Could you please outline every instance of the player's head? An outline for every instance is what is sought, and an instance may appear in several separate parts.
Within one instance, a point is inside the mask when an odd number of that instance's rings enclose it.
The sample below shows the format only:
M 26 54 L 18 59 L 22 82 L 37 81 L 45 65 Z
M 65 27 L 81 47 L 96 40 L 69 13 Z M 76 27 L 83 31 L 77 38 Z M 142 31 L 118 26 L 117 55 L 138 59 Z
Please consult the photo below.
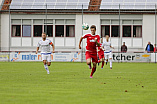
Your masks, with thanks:
M 44 31 L 42 34 L 42 38 L 45 39 L 46 39 L 46 33 Z
M 123 45 L 125 45 L 125 42 L 123 42 Z
M 109 35 L 104 36 L 106 37 L 106 40 L 109 40 Z
M 96 30 L 96 26 L 94 25 L 93 24 L 90 28 L 91 30 L 91 34 L 94 35 L 95 35 Z

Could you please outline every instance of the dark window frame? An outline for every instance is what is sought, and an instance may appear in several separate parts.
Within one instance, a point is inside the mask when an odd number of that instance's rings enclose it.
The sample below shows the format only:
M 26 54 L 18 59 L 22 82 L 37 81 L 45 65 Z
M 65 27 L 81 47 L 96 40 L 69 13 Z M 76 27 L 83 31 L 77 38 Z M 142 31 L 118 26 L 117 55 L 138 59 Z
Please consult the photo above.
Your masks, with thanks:
M 53 25 L 46 25 L 48 26 L 52 26 L 52 36 L 47 36 L 49 37 L 53 37 Z M 46 24 L 45 26 L 44 24 L 44 32 L 46 32 L 45 29 Z M 47 35 L 48 35 L 48 34 L 47 33 Z
M 33 37 L 41 37 L 43 32 L 43 25 L 33 25 Z M 42 26 L 42 29 L 41 36 L 35 36 L 34 31 L 34 29 L 35 31 L 34 26 Z
M 18 25 L 14 24 L 12 25 L 11 26 L 11 37 L 21 37 L 21 25 L 17 24 Z M 13 26 L 20 26 L 20 36 L 13 36 Z
M 113 38 L 117 38 L 115 37 L 113 37 L 112 32 L 112 26 L 118 26 L 119 28 L 118 32 L 119 32 L 118 36 L 119 34 L 119 36 L 116 37 L 121 37 L 120 36 L 120 28 L 121 30 L 120 25 L 111 25 L 111 37 Z
M 134 29 L 134 26 L 141 26 L 141 37 L 135 37 L 133 36 L 133 38 L 142 38 L 143 35 L 143 32 L 142 31 L 143 29 L 142 29 L 142 25 L 133 25 L 133 29 Z M 133 31 L 134 32 L 134 30 Z M 134 35 L 134 34 L 133 34 Z
M 65 37 L 75 37 L 75 25 L 65 25 L 65 32 Z M 68 28 L 66 26 L 70 26 L 74 26 L 74 36 L 67 36 L 66 32 L 66 28 Z
M 63 26 L 64 28 L 64 33 L 63 31 L 64 35 L 62 37 L 65 37 L 65 25 L 55 25 L 55 37 L 60 37 L 62 36 L 56 36 L 56 26 Z
M 109 37 L 111 36 L 110 31 L 111 30 L 110 25 L 101 25 L 101 37 L 103 37 L 102 34 L 102 27 L 105 26 L 109 26 L 109 35 L 108 33 Z M 105 36 L 104 35 L 104 37 L 105 37 Z
M 122 37 L 124 37 L 123 29 L 124 31 L 124 26 L 130 26 L 131 28 L 131 36 L 129 37 L 125 37 L 126 38 L 131 38 L 132 36 L 132 32 L 133 34 L 132 29 L 132 25 L 122 25 Z

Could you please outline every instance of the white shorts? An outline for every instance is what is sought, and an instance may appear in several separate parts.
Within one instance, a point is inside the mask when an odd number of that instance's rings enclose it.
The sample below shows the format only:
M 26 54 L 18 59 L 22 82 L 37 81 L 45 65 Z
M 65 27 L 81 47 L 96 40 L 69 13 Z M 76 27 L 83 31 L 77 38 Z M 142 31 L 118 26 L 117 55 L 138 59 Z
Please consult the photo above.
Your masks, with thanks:
M 51 54 L 42 54 L 42 61 L 45 60 L 47 60 L 47 62 L 51 62 Z
M 112 52 L 109 52 L 105 53 L 104 51 L 105 59 L 109 59 L 112 58 Z

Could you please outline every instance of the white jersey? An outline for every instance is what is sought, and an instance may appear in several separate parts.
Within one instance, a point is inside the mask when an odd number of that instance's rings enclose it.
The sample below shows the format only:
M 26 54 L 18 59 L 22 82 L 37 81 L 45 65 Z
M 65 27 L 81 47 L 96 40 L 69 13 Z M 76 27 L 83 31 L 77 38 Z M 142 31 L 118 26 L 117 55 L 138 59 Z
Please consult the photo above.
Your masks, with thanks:
M 38 42 L 37 47 L 41 47 L 41 53 L 46 53 L 51 54 L 50 47 L 51 43 L 52 44 L 51 40 L 47 39 L 45 41 L 41 40 Z
M 102 47 L 106 50 L 103 52 L 111 52 L 111 48 L 110 45 L 111 47 L 111 42 L 109 41 L 107 42 L 106 40 L 102 45 Z

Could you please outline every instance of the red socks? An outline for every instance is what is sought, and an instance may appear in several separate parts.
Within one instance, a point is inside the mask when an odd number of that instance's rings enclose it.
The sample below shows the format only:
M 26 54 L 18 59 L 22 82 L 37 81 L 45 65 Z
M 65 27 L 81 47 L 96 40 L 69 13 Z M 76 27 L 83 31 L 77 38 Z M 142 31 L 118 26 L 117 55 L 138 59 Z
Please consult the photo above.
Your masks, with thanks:
M 95 74 L 96 68 L 97 67 L 94 68 L 93 66 L 92 71 L 90 76 L 93 76 L 94 72 Z

